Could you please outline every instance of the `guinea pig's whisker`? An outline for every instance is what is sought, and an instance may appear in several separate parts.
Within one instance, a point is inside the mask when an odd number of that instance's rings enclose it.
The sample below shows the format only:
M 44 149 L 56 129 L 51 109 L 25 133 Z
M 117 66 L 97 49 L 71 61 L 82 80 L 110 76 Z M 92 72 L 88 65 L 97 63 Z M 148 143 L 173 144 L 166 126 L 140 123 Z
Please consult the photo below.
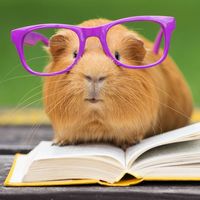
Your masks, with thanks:
M 135 101 L 136 103 L 137 99 L 136 101 L 137 97 L 138 99 L 140 98 L 136 95 L 132 95 L 135 97 L 131 99 L 135 99 L 133 101 L 129 101 L 128 99 L 121 96 L 119 92 L 118 95 L 116 92 L 115 95 L 113 99 L 115 101 L 116 96 L 118 99 L 120 98 L 123 104 L 126 105 L 126 102 L 130 104 L 131 102 L 131 105 L 135 105 L 134 102 Z M 145 132 L 145 130 L 143 124 L 142 119 L 139 118 L 138 121 L 139 124 L 140 122 L 140 125 L 143 131 Z M 140 110 L 135 106 L 133 106 L 134 110 L 136 110 L 137 113 L 139 113 L 142 111 Z M 133 121 L 133 124 L 134 122 L 136 127 L 138 126 L 136 122 Z M 141 107 L 141 108 L 145 108 L 143 107 L 145 106 Z M 155 134 L 155 131 L 153 128 L 154 132 Z M 116 91 L 118 91 L 117 89 Z M 145 113 L 145 110 L 144 111 Z
M 165 95 L 167 95 L 167 96 L 178 108 L 178 104 L 172 97 L 172 96 L 162 89 L 156 85 L 149 82 L 148 81 L 148 85 L 149 85 L 157 89 L 162 93 Z M 138 82 L 139 85 L 141 81 L 134 80 L 137 82 Z M 141 79 L 143 78 L 141 77 L 140 77 Z
M 134 98 L 131 98 L 131 101 L 127 98 L 121 95 L 120 91 L 118 90 L 112 90 L 115 92 L 111 95 L 108 94 L 108 95 L 113 102 L 116 102 L 115 98 L 116 98 L 121 101 L 118 102 L 122 102 L 119 104 L 123 103 L 124 104 L 129 103 L 130 104 L 131 102 L 131 105 L 135 105 L 133 104 L 136 103 L 136 98 L 138 97 L 134 96 Z
M 63 104 L 63 100 L 64 101 L 62 97 L 56 102 L 56 103 L 50 110 L 46 111 L 46 114 L 48 114 L 54 110 L 59 104 Z M 35 129 L 36 126 L 37 130 L 41 125 L 42 124 L 38 124 L 32 127 Z M 62 115 L 61 117 L 62 119 L 63 113 L 60 114 Z M 33 140 L 33 136 L 36 136 L 33 134 L 32 138 Z M 36 131 L 35 133 L 37 133 Z M 33 133 L 34 133 L 34 132 L 33 131 Z
M 181 112 L 176 109 L 175 109 L 172 107 L 168 105 L 161 102 L 159 102 L 161 101 L 157 99 L 145 94 L 142 94 L 148 97 L 162 105 L 174 111 L 178 114 L 179 114 L 189 120 L 191 119 L 185 115 L 185 114 Z
M 27 96 L 28 93 L 30 93 L 30 91 L 24 95 L 18 102 L 16 107 L 14 108 L 13 112 L 16 112 L 17 109 L 21 107 L 20 106 L 24 105 L 25 102 L 26 104 L 26 102 L 34 97 L 38 97 L 36 96 L 41 95 L 41 91 L 38 92 L 32 95 L 27 98 L 24 97 Z
M 16 65 L 9 70 L 2 78 L 1 76 L 2 81 L 5 81 L 3 80 L 9 76 L 7 75 L 9 75 L 17 69 L 20 65 L 21 64 L 18 64 Z
M 27 95 L 28 94 L 29 94 L 36 89 L 40 87 L 41 86 L 37 86 L 35 87 L 29 91 L 20 99 L 15 107 L 10 110 L 9 111 L 9 115 L 11 118 L 16 116 L 14 115 L 18 112 L 19 112 L 23 110 L 23 106 L 22 108 L 21 106 L 30 99 L 32 99 L 32 97 L 34 97 L 42 93 L 41 92 L 40 90 L 38 93 L 37 93 L 29 97 L 27 98 L 29 99 L 24 99 Z
M 36 124 L 32 125 L 31 129 L 30 127 L 31 133 L 27 134 L 27 135 L 24 139 L 23 144 L 26 145 L 30 145 L 36 134 L 38 129 L 39 129 L 40 125 L 41 124 Z
M 22 107 L 18 108 L 16 108 L 13 112 L 12 110 L 12 114 L 11 112 L 9 116 L 11 119 L 14 118 L 16 113 L 19 112 L 23 111 L 24 110 L 30 106 L 31 105 L 35 103 L 40 101 L 42 99 L 38 99 L 34 101 L 33 101 L 30 103 L 29 103 Z
M 170 94 L 169 94 L 159 87 L 149 82 L 148 84 L 149 84 L 154 87 L 156 88 L 162 93 L 168 96 L 169 99 L 173 101 L 172 102 L 178 107 L 178 105 L 177 101 L 174 100 Z
M 69 107 L 71 106 L 69 105 L 74 105 L 77 101 L 78 99 L 79 101 L 79 98 L 75 98 L 75 96 L 79 96 L 80 95 L 80 91 L 79 93 L 74 93 L 70 95 L 68 95 L 68 96 L 63 98 L 65 102 L 68 106 Z M 66 112 L 67 107 L 63 108 L 65 109 Z
M 163 133 L 163 129 L 161 125 L 161 120 L 159 116 L 158 116 L 157 120 L 157 124 L 160 130 L 160 133 Z
M 50 110 L 46 111 L 47 114 L 51 113 L 59 104 L 63 104 L 64 100 L 65 99 L 61 96 L 56 102 L 49 104 L 49 106 L 50 108 L 53 104 L 53 106 Z
M 26 102 L 34 97 L 39 95 L 40 94 L 41 96 L 41 91 L 38 92 L 33 95 L 32 95 L 27 98 L 24 97 L 26 97 L 29 92 L 30 94 L 30 91 L 26 93 L 18 102 L 16 106 L 17 107 L 13 107 L 15 108 L 11 111 L 14 112 L 19 108 L 21 108 L 19 107 L 25 104 L 23 103 L 27 103 Z
M 116 96 L 118 99 L 122 99 L 121 100 L 124 104 L 129 103 L 130 105 L 130 101 L 125 98 L 123 98 L 119 91 L 120 90 L 114 90 L 114 95 L 110 97 L 114 99 L 112 100 L 115 101 Z M 131 100 L 131 105 L 135 105 L 138 99 L 139 100 L 142 98 L 138 95 L 140 94 L 141 96 L 142 94 L 141 95 L 139 91 L 138 91 L 134 93 L 133 92 L 131 93 L 130 91 L 130 94 L 133 94 L 131 99 L 135 99 L 132 101 Z M 136 107 L 138 106 L 134 106 L 134 110 L 136 110 L 136 113 L 144 112 L 145 114 L 145 105 L 141 106 L 140 109 Z M 142 119 L 141 118 L 137 119 L 139 120 L 138 123 L 140 123 L 141 128 L 144 130 L 145 133 L 145 130 Z M 158 134 L 157 133 L 155 130 L 155 124 L 156 123 L 152 124 L 152 127 L 151 125 L 154 134 Z M 142 104 L 144 103 L 140 101 L 140 104 Z M 137 122 L 135 125 L 138 126 Z M 141 109 L 144 109 L 142 112 Z M 162 133 L 162 130 L 160 126 L 161 131 Z M 135 100 L 135 104 L 134 102 Z
M 16 113 L 24 110 L 31 105 L 37 102 L 41 101 L 42 98 L 47 98 L 48 96 L 52 96 L 56 94 L 58 94 L 62 91 L 57 92 L 53 94 L 47 95 L 43 97 L 36 99 L 36 100 L 29 103 L 22 107 L 20 106 L 22 105 L 33 98 L 39 96 L 37 95 L 41 95 L 41 91 L 36 93 L 31 96 L 27 98 L 25 98 L 27 95 L 34 91 L 38 88 L 41 87 L 42 83 L 39 84 L 39 85 L 35 87 L 30 90 L 18 101 L 17 106 L 13 108 L 10 112 L 10 118 L 15 117 L 15 115 Z M 9 74 L 10 74 L 20 65 L 17 65 L 8 72 L 3 78 L 4 79 L 0 81 L 0 84 L 3 84 L 7 82 L 7 81 L 16 80 L 16 79 L 32 77 L 32 75 L 23 75 L 11 77 L 7 78 Z M 40 124 L 34 124 L 32 128 L 33 130 L 33 132 L 27 137 L 28 141 L 31 140 L 36 132 L 37 132 L 36 129 L 38 129 L 40 126 Z M 51 81 L 51 83 L 63 82 L 63 83 L 67 81 L 65 80 L 57 80 L 55 81 Z M 61 103 L 62 101 L 62 97 L 59 102 L 57 104 Z M 39 57 L 35 58 L 34 59 L 38 59 Z M 32 59 L 29 60 L 33 60 L 33 58 Z M 52 109 L 54 109 L 53 107 Z M 5 79 L 6 78 L 8 79 Z M 27 145 L 27 142 L 26 143 Z
M 141 126 L 144 132 L 145 132 L 145 128 L 144 128 L 142 119 L 140 118 L 138 118 Z M 137 110 L 137 114 L 138 113 L 142 111 L 138 111 L 140 110 L 136 107 L 134 108 Z M 154 132 L 155 132 L 155 131 L 154 130 Z
M 3 78 L 1 78 L 2 80 L 1 79 L 0 84 L 4 83 L 8 81 L 17 79 L 18 78 L 23 78 L 32 77 L 32 75 L 23 75 L 11 77 L 7 79 L 4 79 L 10 74 L 20 66 L 20 64 L 16 64 L 18 65 L 15 65 L 12 69 L 8 71 L 9 72 L 5 74 Z M 26 62 L 27 62 L 41 58 L 50 57 L 48 56 L 39 56 L 41 57 L 36 57 L 29 59 L 26 60 Z
M 31 143 L 31 142 L 35 135 L 35 132 L 36 134 L 38 129 L 41 125 L 41 123 L 39 124 L 34 124 L 32 127 L 32 132 L 29 136 L 24 143 L 27 144 L 27 143 Z M 61 97 L 52 108 L 48 111 L 46 111 L 47 114 L 51 112 L 55 109 L 57 105 L 61 103 L 63 100 Z
M 142 28 L 138 28 L 135 27 L 131 29 L 135 31 L 141 31 L 146 29 Z
M 20 104 L 24 104 L 22 103 L 28 99 L 25 99 L 26 95 L 27 96 L 42 86 L 42 83 L 40 83 L 40 84 L 36 86 L 24 94 L 20 99 L 17 104 L 17 105 Z M 33 94 L 35 95 L 42 92 L 41 89 L 39 92 Z M 31 98 L 31 96 L 27 97 L 30 98 Z
M 27 59 L 26 58 L 26 62 L 34 61 L 42 58 L 50 58 L 50 56 L 46 55 L 48 56 L 42 56 L 34 57 Z
M 27 97 L 29 98 L 24 99 L 26 96 L 35 90 L 41 87 L 43 83 L 40 83 L 39 85 L 35 87 L 30 90 L 18 101 L 17 106 L 13 109 L 17 109 L 16 108 L 21 106 L 22 105 L 30 99 L 40 94 L 42 94 L 42 91 L 40 91 L 36 93 L 34 93 L 34 95 Z M 51 83 L 63 82 L 62 81 L 64 82 L 64 80 L 57 80 L 59 81 L 55 80 L 57 81 L 51 81 Z M 54 95 L 53 93 L 52 95 Z
M 159 99 L 156 99 L 152 97 L 147 95 L 148 94 L 143 93 L 142 95 L 144 95 L 150 98 L 151 98 L 156 101 L 160 104 L 164 106 L 169 108 L 169 109 L 173 110 L 184 117 L 188 119 L 191 119 L 185 115 L 183 114 L 185 113 L 181 113 L 183 112 L 176 110 L 178 109 L 175 109 L 172 107 L 168 105 L 161 102 L 160 101 Z M 149 82 L 147 83 L 149 84 L 153 87 L 157 88 L 159 91 L 168 96 L 177 107 L 178 107 L 178 105 L 176 101 L 166 92 L 157 86 L 156 86 L 153 84 Z M 140 81 L 138 81 L 138 83 L 142 82 Z M 136 81 L 137 83 L 137 80 L 135 80 Z
M 0 84 L 4 83 L 11 80 L 14 80 L 22 78 L 28 78 L 33 76 L 31 75 L 22 75 L 18 76 L 15 76 L 4 80 L 0 81 Z
M 42 91 L 40 91 L 36 93 L 33 94 L 35 95 L 30 96 L 26 99 L 24 99 L 26 96 L 35 90 L 41 87 L 42 83 L 39 84 L 39 85 L 35 87 L 30 90 L 18 101 L 17 106 L 13 109 L 15 110 L 12 109 L 11 111 L 12 113 L 16 111 L 18 107 L 19 107 L 25 103 L 26 102 L 33 97 L 34 97 L 42 93 Z M 60 82 L 58 81 L 51 81 L 54 82 Z M 53 93 L 52 95 L 54 95 Z
M 30 106 L 31 105 L 37 102 L 39 102 L 43 99 L 47 98 L 51 96 L 53 96 L 57 94 L 60 94 L 61 91 L 60 91 L 53 93 L 39 98 L 25 105 L 26 106 L 19 107 L 19 105 L 16 105 L 18 106 L 13 109 L 15 110 L 11 110 L 12 113 L 10 115 L 11 118 L 14 117 L 17 112 L 20 112 L 24 110 Z M 41 93 L 37 93 L 37 95 L 33 94 L 35 95 L 31 95 L 33 96 L 28 98 L 31 99 L 31 98 L 36 96 L 40 94 Z

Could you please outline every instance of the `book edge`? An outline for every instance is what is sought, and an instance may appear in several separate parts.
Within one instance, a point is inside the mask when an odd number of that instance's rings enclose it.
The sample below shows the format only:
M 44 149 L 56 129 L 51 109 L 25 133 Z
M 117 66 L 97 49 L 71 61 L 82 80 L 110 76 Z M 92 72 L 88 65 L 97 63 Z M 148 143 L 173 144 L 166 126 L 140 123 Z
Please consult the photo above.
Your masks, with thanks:
M 10 180 L 12 176 L 16 165 L 17 159 L 20 155 L 24 155 L 25 154 L 17 153 L 16 153 L 14 157 L 14 159 L 8 174 L 3 184 L 4 186 L 8 186 L 10 182 Z
M 122 180 L 118 182 L 114 183 L 109 183 L 104 181 L 92 179 L 87 179 L 71 180 L 53 181 L 35 182 L 25 182 L 27 183 L 21 182 L 10 182 L 12 176 L 14 172 L 17 160 L 21 155 L 26 155 L 24 154 L 19 153 L 15 154 L 14 160 L 12 164 L 9 172 L 3 184 L 5 186 L 41 186 L 66 185 L 75 185 L 94 184 L 98 184 L 106 186 L 125 186 L 134 185 L 139 183 L 143 181 L 143 179 L 142 178 L 138 179 L 137 178 L 126 180 Z
M 118 182 L 114 183 L 110 183 L 99 180 L 90 179 L 70 180 L 55 181 L 35 182 L 31 182 L 27 183 L 19 182 L 14 183 L 10 182 L 10 180 L 14 172 L 15 167 L 18 157 L 25 154 L 17 153 L 14 158 L 11 168 L 3 184 L 5 186 L 45 186 L 71 185 L 75 185 L 94 184 L 98 184 L 106 186 L 127 186 L 134 185 L 138 184 L 143 181 L 200 181 L 200 178 L 192 177 L 150 177 L 152 176 L 142 178 L 139 174 L 135 173 L 134 172 L 134 176 L 137 178 L 126 180 L 122 180 Z

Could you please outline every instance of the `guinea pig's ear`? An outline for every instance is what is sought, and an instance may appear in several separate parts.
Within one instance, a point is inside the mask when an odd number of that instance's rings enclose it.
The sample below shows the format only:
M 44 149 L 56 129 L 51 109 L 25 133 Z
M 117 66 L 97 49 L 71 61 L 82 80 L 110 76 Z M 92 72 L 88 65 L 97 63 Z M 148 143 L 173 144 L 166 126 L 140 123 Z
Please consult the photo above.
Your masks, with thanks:
M 144 44 L 141 40 L 137 39 L 133 36 L 128 36 L 123 39 L 123 51 L 122 51 L 124 55 L 124 57 L 130 60 L 132 60 L 139 63 L 144 59 L 146 52 L 144 45 Z
M 67 40 L 68 40 L 66 36 L 58 34 L 57 35 L 53 35 L 50 39 L 49 44 L 49 50 L 53 57 L 55 59 L 65 51 L 67 47 Z

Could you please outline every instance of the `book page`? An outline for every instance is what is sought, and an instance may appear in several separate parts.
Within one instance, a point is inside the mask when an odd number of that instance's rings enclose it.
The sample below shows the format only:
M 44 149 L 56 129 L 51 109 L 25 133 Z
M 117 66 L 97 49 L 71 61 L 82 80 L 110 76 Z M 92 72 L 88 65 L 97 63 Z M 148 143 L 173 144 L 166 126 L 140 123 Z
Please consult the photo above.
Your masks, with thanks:
M 184 178 L 190 180 L 194 178 L 199 180 L 200 176 L 200 140 L 195 140 L 193 141 L 188 141 L 177 143 L 169 144 L 157 147 L 150 150 L 141 155 L 133 164 L 129 171 L 129 173 L 135 174 L 139 177 L 143 177 L 145 179 L 150 177 L 152 179 L 157 178 L 161 180 L 164 180 L 169 178 L 174 179 L 180 179 L 180 180 Z
M 134 161 L 141 155 L 145 152 L 152 148 L 166 144 L 174 143 L 176 142 L 187 141 L 191 140 L 200 139 L 200 123 L 194 123 L 196 124 L 192 124 L 185 127 L 174 130 L 164 133 L 154 136 L 147 138 L 143 140 L 138 144 L 128 148 L 126 151 L 126 164 L 127 168 L 130 168 Z
M 124 168 L 125 164 L 125 152 L 121 149 L 117 147 L 111 145 L 105 144 L 87 144 L 73 145 L 59 146 L 53 145 L 52 147 L 52 142 L 50 141 L 41 141 L 39 145 L 34 148 L 28 155 L 34 155 L 34 156 L 33 160 L 45 159 L 56 158 L 67 158 L 88 157 L 102 157 L 102 158 L 106 159 L 106 157 L 114 159 L 120 163 Z
M 193 164 L 197 163 L 200 164 L 200 140 L 196 140 L 192 141 L 187 141 L 178 143 L 174 143 L 160 146 L 152 149 L 146 152 L 139 157 L 133 164 L 132 169 L 135 171 L 146 168 L 154 168 L 158 166 L 159 165 L 160 167 L 169 166 L 180 165 Z

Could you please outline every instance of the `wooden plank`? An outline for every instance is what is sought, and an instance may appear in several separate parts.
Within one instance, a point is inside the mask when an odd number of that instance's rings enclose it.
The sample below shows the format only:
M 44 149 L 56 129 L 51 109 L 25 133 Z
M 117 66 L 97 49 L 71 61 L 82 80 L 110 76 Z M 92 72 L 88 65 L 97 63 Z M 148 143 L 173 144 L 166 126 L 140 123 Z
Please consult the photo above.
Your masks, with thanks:
M 51 140 L 53 136 L 53 132 L 51 126 L 49 125 L 42 125 L 38 126 L 1 126 L 0 129 L 0 155 L 7 154 L 14 154 L 18 152 L 25 153 L 29 152 L 30 150 L 42 140 Z
M 177 200 L 175 199 L 189 200 L 200 199 L 200 182 L 146 182 L 136 186 L 126 187 L 108 187 L 95 185 L 83 186 L 73 186 L 39 187 L 6 187 L 2 186 L 3 182 L 5 179 L 10 168 L 14 156 L 8 155 L 0 155 L 0 200 L 19 200 L 27 200 L 27 199 L 31 200 L 35 199 L 40 200 L 52 199 L 57 200 L 65 199 L 72 200 L 70 199 L 91 200 L 99 200 L 103 199 L 108 200 L 133 200 L 146 199 L 150 200 L 157 199 L 170 199 Z

